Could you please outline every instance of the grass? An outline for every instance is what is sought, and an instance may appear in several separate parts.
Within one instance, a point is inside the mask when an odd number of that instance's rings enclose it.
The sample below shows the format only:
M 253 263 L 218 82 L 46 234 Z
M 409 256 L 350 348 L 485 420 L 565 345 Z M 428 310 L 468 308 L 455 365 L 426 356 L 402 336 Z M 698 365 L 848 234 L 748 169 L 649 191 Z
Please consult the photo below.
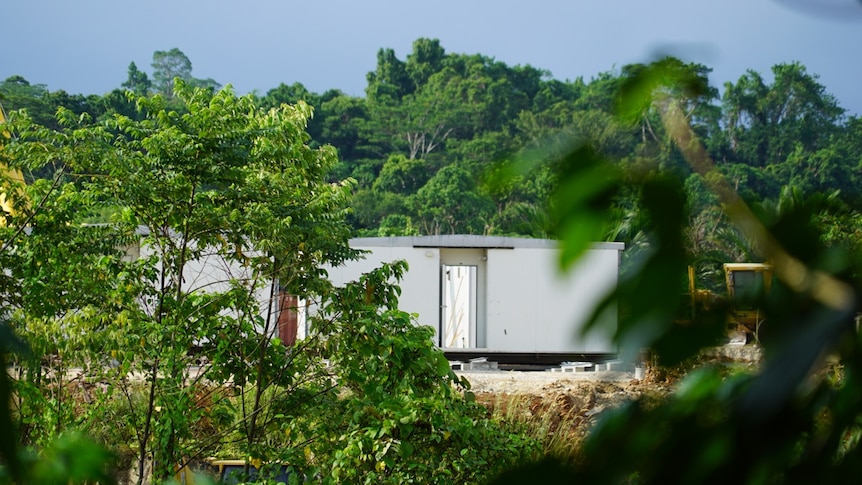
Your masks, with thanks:
M 593 389 L 581 394 L 556 392 L 543 396 L 532 394 L 478 394 L 477 400 L 487 406 L 494 417 L 507 424 L 523 430 L 530 437 L 541 443 L 543 455 L 555 457 L 568 464 L 576 464 L 580 460 L 582 445 L 596 416 L 597 393 Z

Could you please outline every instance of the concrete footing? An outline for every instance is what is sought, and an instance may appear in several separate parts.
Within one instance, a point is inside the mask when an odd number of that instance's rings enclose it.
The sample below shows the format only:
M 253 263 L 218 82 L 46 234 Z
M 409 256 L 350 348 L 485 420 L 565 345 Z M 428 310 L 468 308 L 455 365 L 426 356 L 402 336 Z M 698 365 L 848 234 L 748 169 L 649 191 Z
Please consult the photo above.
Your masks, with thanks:
M 552 372 L 560 372 L 564 373 L 569 372 L 587 372 L 593 370 L 593 363 L 587 362 L 563 362 L 559 368 L 553 368 L 549 370 Z
M 498 362 L 489 361 L 484 356 L 479 358 L 471 359 L 467 362 L 455 361 L 450 361 L 450 365 L 454 370 L 469 371 L 493 371 L 498 370 Z
M 559 367 L 548 369 L 548 371 L 564 373 L 571 372 L 620 372 L 637 373 L 637 367 L 632 363 L 619 360 L 612 360 L 600 363 L 582 362 L 564 362 Z
M 642 379 L 644 372 L 644 367 L 639 367 L 632 363 L 620 360 L 611 360 L 604 362 L 597 363 L 591 362 L 563 362 L 557 367 L 546 369 L 547 372 L 566 373 L 614 372 L 623 373 L 635 373 L 635 378 Z M 498 363 L 493 361 L 489 361 L 486 357 L 481 357 L 465 361 L 450 361 L 450 365 L 454 371 L 495 371 L 499 370 Z

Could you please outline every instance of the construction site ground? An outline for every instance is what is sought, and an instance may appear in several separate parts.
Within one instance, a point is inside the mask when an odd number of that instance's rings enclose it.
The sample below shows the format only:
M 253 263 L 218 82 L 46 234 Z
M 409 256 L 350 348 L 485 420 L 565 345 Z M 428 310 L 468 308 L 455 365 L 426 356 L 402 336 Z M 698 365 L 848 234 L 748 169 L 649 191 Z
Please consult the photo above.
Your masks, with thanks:
M 541 394 L 553 390 L 557 391 L 562 390 L 577 392 L 581 388 L 591 389 L 602 385 L 623 390 L 637 390 L 645 388 L 654 388 L 661 390 L 681 378 L 688 368 L 658 370 L 649 368 L 641 375 L 635 373 L 633 363 L 631 369 L 623 372 L 607 371 L 558 372 L 553 372 L 549 369 L 542 371 L 490 370 L 464 371 L 456 371 L 457 375 L 464 376 L 471 384 L 474 393 L 507 394 Z M 759 347 L 751 345 L 743 346 L 725 346 L 705 350 L 697 360 L 696 365 L 714 364 L 721 365 L 756 366 L 761 361 L 762 351 Z
M 627 372 L 591 372 L 507 371 L 503 370 L 477 371 L 455 371 L 459 375 L 464 377 L 471 383 L 471 391 L 476 395 L 477 401 L 487 406 L 499 415 L 518 413 L 522 420 L 546 426 L 553 430 L 562 425 L 570 427 L 566 432 L 572 435 L 583 437 L 602 412 L 640 396 L 661 399 L 671 393 L 676 385 L 693 366 L 713 364 L 745 367 L 755 369 L 761 361 L 761 350 L 753 345 L 720 347 L 706 351 L 693 364 L 673 369 L 659 369 L 647 367 L 643 373 Z

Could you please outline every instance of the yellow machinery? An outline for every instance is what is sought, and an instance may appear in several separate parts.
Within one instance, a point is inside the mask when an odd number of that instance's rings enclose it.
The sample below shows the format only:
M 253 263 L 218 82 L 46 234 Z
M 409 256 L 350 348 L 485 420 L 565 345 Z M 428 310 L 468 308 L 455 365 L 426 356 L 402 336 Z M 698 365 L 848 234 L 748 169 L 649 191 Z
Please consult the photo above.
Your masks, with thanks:
M 198 477 L 202 476 L 210 479 L 202 481 L 207 484 L 213 478 L 220 484 L 231 484 L 244 483 L 247 481 L 242 479 L 245 473 L 246 461 L 237 459 L 220 459 L 210 458 L 205 460 L 203 467 L 197 470 Z M 195 480 L 195 474 L 189 465 L 179 469 L 175 477 L 175 481 L 182 485 L 194 485 L 199 482 Z M 279 483 L 287 483 L 290 474 L 286 465 L 282 464 L 276 474 L 272 479 Z M 249 478 L 253 480 L 257 478 L 258 472 L 258 466 L 250 465 L 248 470 Z M 256 465 L 260 466 L 260 462 Z
M 689 286 L 688 291 L 690 310 L 687 315 L 676 322 L 683 324 L 690 324 L 699 320 L 702 314 L 722 308 L 726 311 L 727 332 L 731 343 L 743 344 L 753 339 L 759 340 L 760 331 L 766 317 L 758 305 L 758 298 L 772 289 L 773 267 L 766 263 L 725 263 L 723 266 L 726 285 L 726 294 L 721 296 L 705 289 L 696 289 L 694 268 L 690 266 L 688 270 Z
M 764 314 L 757 304 L 760 296 L 770 291 L 772 284 L 774 269 L 770 264 L 762 263 L 724 263 L 724 269 L 726 282 L 728 303 L 728 327 L 730 331 L 743 332 L 759 340 L 761 326 L 766 318 Z
M 689 314 L 685 318 L 678 321 L 678 323 L 690 323 L 696 320 L 698 315 L 702 311 L 708 311 L 714 308 L 720 298 L 709 290 L 696 288 L 695 268 L 691 264 L 688 268 L 688 279 L 689 283 L 688 294 L 690 299 L 689 306 L 690 304 Z

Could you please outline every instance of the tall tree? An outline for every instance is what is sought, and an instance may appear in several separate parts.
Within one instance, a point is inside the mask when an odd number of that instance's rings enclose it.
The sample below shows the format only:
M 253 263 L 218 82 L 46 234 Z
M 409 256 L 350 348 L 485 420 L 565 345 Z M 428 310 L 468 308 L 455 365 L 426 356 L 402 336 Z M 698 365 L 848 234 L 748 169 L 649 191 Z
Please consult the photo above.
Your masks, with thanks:
M 310 92 L 305 86 L 298 82 L 289 85 L 282 83 L 278 86 L 267 91 L 266 95 L 259 100 L 259 104 L 262 108 L 266 109 L 278 107 L 282 104 L 295 104 L 301 101 L 312 107 L 314 110 L 315 115 L 308 120 L 308 125 L 307 130 L 312 139 L 318 141 L 325 143 L 332 143 L 330 141 L 321 139 L 321 132 L 323 120 L 323 116 L 320 111 L 322 100 L 321 96 L 315 93 Z M 342 147 L 340 143 L 333 143 L 336 146 Z
M 154 79 L 153 86 L 155 90 L 169 98 L 173 98 L 174 79 L 178 78 L 185 81 L 192 79 L 192 64 L 188 57 L 178 48 L 174 48 L 168 51 L 155 51 L 152 58 L 153 78 Z
M 182 113 L 171 110 L 166 98 L 134 97 L 143 114 L 139 121 L 118 114 L 103 124 L 78 124 L 80 119 L 68 110 L 60 110 L 67 131 L 60 133 L 44 130 L 22 136 L 14 152 L 32 160 L 37 155 L 47 160 L 58 157 L 68 163 L 76 180 L 57 194 L 87 205 L 64 215 L 83 214 L 94 202 L 118 208 L 113 225 L 100 227 L 133 241 L 141 236 L 140 257 L 123 263 L 107 237 L 101 245 L 90 244 L 85 247 L 103 250 L 103 257 L 92 257 L 89 265 L 62 266 L 76 260 L 63 255 L 71 242 L 40 248 L 52 264 L 60 264 L 65 272 L 35 263 L 33 275 L 25 281 L 34 295 L 49 294 L 42 304 L 74 296 L 96 285 L 83 285 L 70 271 L 87 271 L 86 281 L 102 282 L 102 269 L 115 268 L 113 290 L 84 292 L 72 322 L 54 321 L 50 335 L 61 340 L 75 339 L 72 345 L 110 349 L 120 368 L 105 375 L 117 393 L 128 391 L 124 413 L 134 425 L 140 484 L 145 478 L 144 462 L 149 455 L 154 458 L 156 479 L 167 479 L 186 456 L 194 455 L 190 432 L 204 409 L 197 404 L 197 384 L 204 375 L 214 383 L 230 378 L 240 391 L 248 394 L 249 409 L 242 422 L 249 454 L 264 422 L 258 417 L 264 388 L 285 378 L 287 352 L 273 338 L 275 323 L 271 296 L 277 287 L 293 294 L 312 294 L 326 285 L 319 270 L 322 263 L 337 264 L 353 254 L 347 244 L 350 228 L 344 223 L 349 187 L 325 180 L 336 159 L 333 148 L 311 149 L 304 128 L 311 109 L 303 103 L 264 111 L 256 109 L 251 95 L 239 98 L 227 90 L 216 93 L 178 81 L 175 94 Z M 204 283 L 189 277 L 212 260 L 230 271 L 223 279 Z M 198 378 L 187 373 L 194 359 L 188 350 L 198 344 L 210 364 Z M 138 400 L 125 377 L 129 371 L 148 375 L 147 390 Z M 65 281 L 65 287 L 39 291 L 39 277 Z M 44 318 L 25 320 L 30 335 L 46 331 Z M 52 151 L 45 155 L 29 153 L 41 142 Z M 61 221 L 53 226 L 68 233 L 81 226 L 65 228 Z
M 438 39 L 433 39 L 421 38 L 414 41 L 412 53 L 407 56 L 406 70 L 412 80 L 415 89 L 419 89 L 426 83 L 431 76 L 442 68 L 446 54 Z
M 393 49 L 380 49 L 377 54 L 377 65 L 375 71 L 367 73 L 368 84 L 366 91 L 369 102 L 390 103 L 398 101 L 404 96 L 413 92 L 414 88 L 404 62 L 398 59 Z
M 765 167 L 783 162 L 799 144 L 807 153 L 822 148 L 841 121 L 844 113 L 834 96 L 828 94 L 816 75 L 812 75 L 799 63 L 777 64 L 771 69 L 775 80 L 770 84 L 766 83 L 761 75 L 754 71 L 749 71 L 735 83 L 726 83 L 723 99 L 724 113 L 723 123 L 726 127 L 730 152 L 736 161 L 758 167 Z
M 282 104 L 295 104 L 300 101 L 302 101 L 313 107 L 319 106 L 320 102 L 320 96 L 310 92 L 302 83 L 296 82 L 289 85 L 282 83 L 278 86 L 269 90 L 260 102 L 262 108 L 267 109 L 276 107 Z
M 192 86 L 210 90 L 214 92 L 222 87 L 222 85 L 214 79 L 210 78 L 203 79 L 199 78 L 192 78 L 188 81 Z
M 121 87 L 125 88 L 136 94 L 145 96 L 149 94 L 152 84 L 146 72 L 140 71 L 134 62 L 131 62 L 128 68 L 127 80 L 121 84 Z

